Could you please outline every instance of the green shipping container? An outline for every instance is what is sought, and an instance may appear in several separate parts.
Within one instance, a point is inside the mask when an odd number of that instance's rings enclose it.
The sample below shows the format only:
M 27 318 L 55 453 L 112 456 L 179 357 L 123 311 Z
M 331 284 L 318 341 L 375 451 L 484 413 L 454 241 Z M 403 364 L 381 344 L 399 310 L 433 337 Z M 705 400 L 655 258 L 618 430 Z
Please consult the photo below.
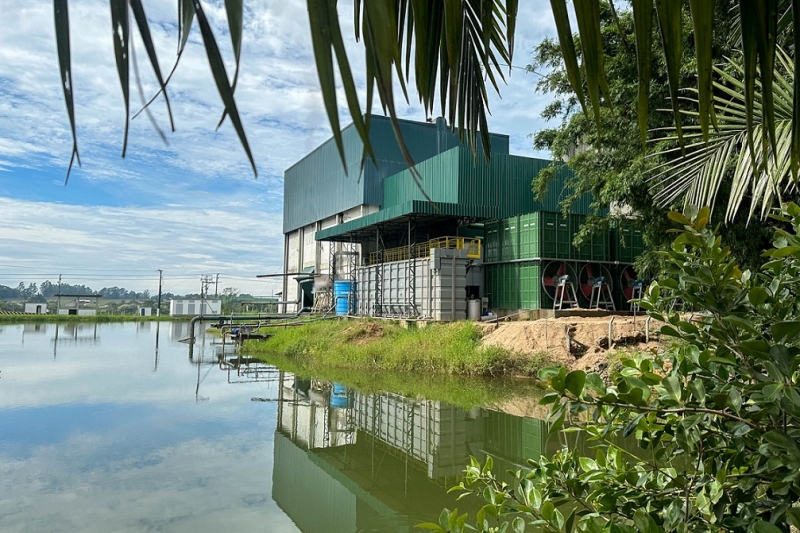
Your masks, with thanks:
M 645 248 L 642 229 L 638 226 L 640 222 L 633 220 L 623 220 L 615 224 L 611 231 L 612 255 L 612 260 L 622 263 L 631 263 L 635 262 L 636 258 L 643 253 Z
M 561 213 L 545 212 L 534 212 L 497 221 L 498 226 L 486 225 L 492 229 L 487 231 L 484 245 L 487 249 L 486 262 L 532 259 L 566 259 L 596 261 L 609 261 L 611 256 L 609 234 L 605 232 L 594 235 L 588 243 L 578 249 L 572 245 L 575 236 L 587 218 L 583 215 L 571 215 L 565 218 Z M 500 250 L 495 254 L 487 251 Z
M 500 231 L 500 221 L 485 222 L 484 229 L 484 239 L 483 243 L 484 253 L 484 262 L 495 262 L 500 261 L 500 250 L 501 246 Z
M 589 241 L 579 248 L 574 249 L 573 259 L 589 261 L 599 261 L 603 262 L 611 260 L 610 243 L 610 236 L 609 231 L 602 231 L 593 233 Z M 587 216 L 574 214 L 570 216 L 570 228 L 571 236 L 573 240 L 583 225 L 586 221 Z
M 543 277 L 546 267 L 551 261 L 521 261 L 512 263 L 503 263 L 486 266 L 484 271 L 486 292 L 489 297 L 489 307 L 496 309 L 552 309 L 553 305 L 552 295 L 555 286 L 551 283 L 549 292 L 544 288 Z M 566 261 L 566 269 L 564 273 L 568 273 L 577 287 L 577 273 L 579 266 Z M 551 271 L 549 277 L 553 279 L 558 276 L 559 272 Z
M 506 261 L 515 260 L 520 258 L 519 221 L 519 217 L 517 216 L 505 219 L 500 222 L 500 261 Z

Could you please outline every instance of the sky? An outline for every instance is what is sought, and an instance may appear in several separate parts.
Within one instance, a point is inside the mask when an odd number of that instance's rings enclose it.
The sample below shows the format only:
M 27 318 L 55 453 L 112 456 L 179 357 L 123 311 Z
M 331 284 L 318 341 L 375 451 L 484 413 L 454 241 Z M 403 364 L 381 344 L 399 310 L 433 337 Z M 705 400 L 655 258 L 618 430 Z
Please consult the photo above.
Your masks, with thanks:
M 77 131 L 82 167 L 75 167 L 65 186 L 72 141 L 59 78 L 51 3 L 0 0 L 4 26 L 0 34 L 0 285 L 62 280 L 67 283 L 157 291 L 159 269 L 163 270 L 163 291 L 178 293 L 199 292 L 202 274 L 219 274 L 219 289 L 234 287 L 259 297 L 280 291 L 279 279 L 257 280 L 255 275 L 280 272 L 283 258 L 282 213 L 283 171 L 332 135 L 318 86 L 304 1 L 245 0 L 244 38 L 236 100 L 259 173 L 256 179 L 229 120 L 215 131 L 222 109 L 196 25 L 168 90 L 177 130 L 170 132 L 163 98 L 152 105 L 153 118 L 167 134 L 166 146 L 143 114 L 131 122 L 126 158 L 121 158 L 124 123 L 124 106 L 115 67 L 108 0 L 69 0 Z M 493 132 L 509 134 L 513 154 L 545 157 L 549 154 L 533 151 L 530 134 L 546 126 L 539 114 L 551 98 L 534 90 L 539 76 L 515 67 L 498 97 L 491 95 L 489 125 Z M 513 65 L 523 67 L 530 62 L 534 45 L 556 32 L 547 0 L 524 0 L 520 6 Z M 162 71 L 168 72 L 175 58 L 177 39 L 176 0 L 145 0 L 144 4 Z M 233 57 L 222 0 L 202 0 L 230 74 L 233 70 Z M 363 54 L 352 36 L 352 2 L 340 1 L 341 23 L 356 80 L 363 92 Z M 138 34 L 133 32 L 144 97 L 155 95 L 156 85 Z M 425 120 L 424 112 L 412 93 L 411 104 L 397 101 L 402 118 Z M 138 111 L 140 98 L 134 81 L 131 88 L 131 108 Z M 349 123 L 343 99 L 339 101 L 343 125 Z

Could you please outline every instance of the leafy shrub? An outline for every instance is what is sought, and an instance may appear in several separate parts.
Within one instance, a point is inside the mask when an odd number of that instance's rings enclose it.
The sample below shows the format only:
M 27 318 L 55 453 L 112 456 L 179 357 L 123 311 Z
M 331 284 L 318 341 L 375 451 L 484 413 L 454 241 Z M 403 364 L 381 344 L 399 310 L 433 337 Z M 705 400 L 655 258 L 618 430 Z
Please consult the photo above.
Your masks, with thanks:
M 789 203 L 779 219 L 792 227 L 794 232 L 777 230 L 773 248 L 764 254 L 765 262 L 759 272 L 741 271 L 717 234 L 708 227 L 708 208 L 686 216 L 672 212 L 669 217 L 682 226 L 670 251 L 663 254 L 669 269 L 658 283 L 653 283 L 640 305 L 655 319 L 666 322 L 660 332 L 681 341 L 662 355 L 624 359 L 622 368 L 605 383 L 598 375 L 547 368 L 539 374 L 548 392 L 541 401 L 551 405 L 551 431 L 584 432 L 596 454 L 589 458 L 565 447 L 550 458 L 531 458 L 531 471 L 515 473 L 512 483 L 502 482 L 492 470 L 491 460 L 482 466 L 473 460 L 459 489 L 482 495 L 487 502 L 474 519 L 478 531 L 584 531 L 590 533 L 642 533 L 704 531 L 730 531 L 746 533 L 775 533 L 800 527 L 800 412 L 800 297 L 800 207 Z M 422 525 L 436 531 L 464 531 L 468 518 L 447 510 L 438 523 Z

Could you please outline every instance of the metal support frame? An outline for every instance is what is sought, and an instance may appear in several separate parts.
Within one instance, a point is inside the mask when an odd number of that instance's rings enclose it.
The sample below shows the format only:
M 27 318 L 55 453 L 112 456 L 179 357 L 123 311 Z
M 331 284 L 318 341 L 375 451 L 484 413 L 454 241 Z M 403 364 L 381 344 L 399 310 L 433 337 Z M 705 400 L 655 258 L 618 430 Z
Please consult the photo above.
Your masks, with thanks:
M 357 286 L 358 278 L 357 280 L 358 260 L 358 245 L 352 241 L 352 236 L 351 238 L 349 254 L 350 259 L 349 264 L 349 270 L 350 286 L 348 296 L 348 314 L 354 313 L 357 314 L 357 309 L 354 303 L 357 302 Z
M 616 311 L 615 306 L 611 292 L 610 287 L 603 277 L 597 277 L 592 287 L 590 298 L 589 309 L 601 309 L 601 307 L 607 310 L 611 310 Z
M 415 244 L 412 238 L 413 227 L 411 217 L 408 218 L 408 255 L 407 270 L 406 293 L 406 300 L 405 313 L 407 317 L 413 318 L 418 317 L 419 313 L 416 304 L 416 259 L 413 253 Z
M 373 316 L 378 317 L 383 316 L 383 283 L 384 269 L 383 244 L 379 225 L 376 228 L 376 247 L 377 253 L 375 291 L 375 300 L 373 312 Z
M 565 305 L 569 308 L 578 308 L 578 302 L 577 297 L 573 283 L 570 280 L 568 275 L 560 277 L 556 290 L 553 308 L 555 310 L 563 310 Z

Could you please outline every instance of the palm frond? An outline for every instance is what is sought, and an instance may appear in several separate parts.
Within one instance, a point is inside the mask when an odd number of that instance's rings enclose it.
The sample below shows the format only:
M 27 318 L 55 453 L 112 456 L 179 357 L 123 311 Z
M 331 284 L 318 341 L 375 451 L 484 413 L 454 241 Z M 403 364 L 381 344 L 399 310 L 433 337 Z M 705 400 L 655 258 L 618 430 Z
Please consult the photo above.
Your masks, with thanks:
M 413 69 L 419 98 L 427 114 L 432 115 L 437 97 L 452 129 L 457 130 L 461 139 L 477 153 L 479 137 L 486 158 L 491 154 L 487 116 L 489 112 L 487 81 L 498 94 L 504 80 L 503 67 L 510 65 L 518 2 L 505 0 L 445 0 L 438 2 L 423 0 L 396 0 L 392 2 L 354 2 L 356 34 L 365 47 L 367 82 L 367 112 L 376 91 L 382 108 L 391 120 L 402 151 L 409 164 L 413 162 L 400 133 L 395 104 L 394 83 L 398 82 L 407 100 L 406 83 Z M 312 35 L 315 40 L 315 53 L 326 110 L 338 146 L 341 142 L 333 65 L 338 65 L 342 78 L 343 91 L 352 117 L 367 151 L 371 149 L 368 133 L 368 119 L 362 122 L 355 85 L 344 80 L 350 68 L 344 49 L 338 50 L 334 37 L 340 31 L 338 17 L 320 15 L 326 10 L 335 14 L 337 1 L 333 0 L 307 0 Z
M 686 157 L 666 161 L 654 169 L 650 181 L 656 192 L 654 196 L 658 202 L 667 205 L 682 197 L 687 205 L 716 205 L 721 184 L 730 179 L 730 196 L 725 218 L 732 221 L 747 199 L 750 205 L 748 217 L 765 217 L 777 199 L 795 186 L 791 171 L 793 135 L 793 98 L 794 74 L 791 57 L 779 47 L 775 58 L 778 66 L 775 70 L 769 102 L 761 97 L 763 91 L 759 80 L 754 78 L 752 92 L 746 89 L 745 67 L 728 62 L 729 72 L 721 68 L 715 68 L 716 80 L 712 83 L 717 95 L 714 101 L 714 110 L 719 126 L 718 131 L 711 133 L 707 141 L 700 125 L 686 126 Z M 774 114 L 774 142 L 770 137 L 770 126 L 763 116 L 769 107 Z M 667 148 L 654 155 L 669 158 L 674 156 L 678 148 Z M 670 135 L 659 140 L 672 142 L 678 138 L 670 127 Z M 697 91 L 692 90 L 688 101 L 698 104 Z M 752 93 L 752 102 L 748 102 Z

